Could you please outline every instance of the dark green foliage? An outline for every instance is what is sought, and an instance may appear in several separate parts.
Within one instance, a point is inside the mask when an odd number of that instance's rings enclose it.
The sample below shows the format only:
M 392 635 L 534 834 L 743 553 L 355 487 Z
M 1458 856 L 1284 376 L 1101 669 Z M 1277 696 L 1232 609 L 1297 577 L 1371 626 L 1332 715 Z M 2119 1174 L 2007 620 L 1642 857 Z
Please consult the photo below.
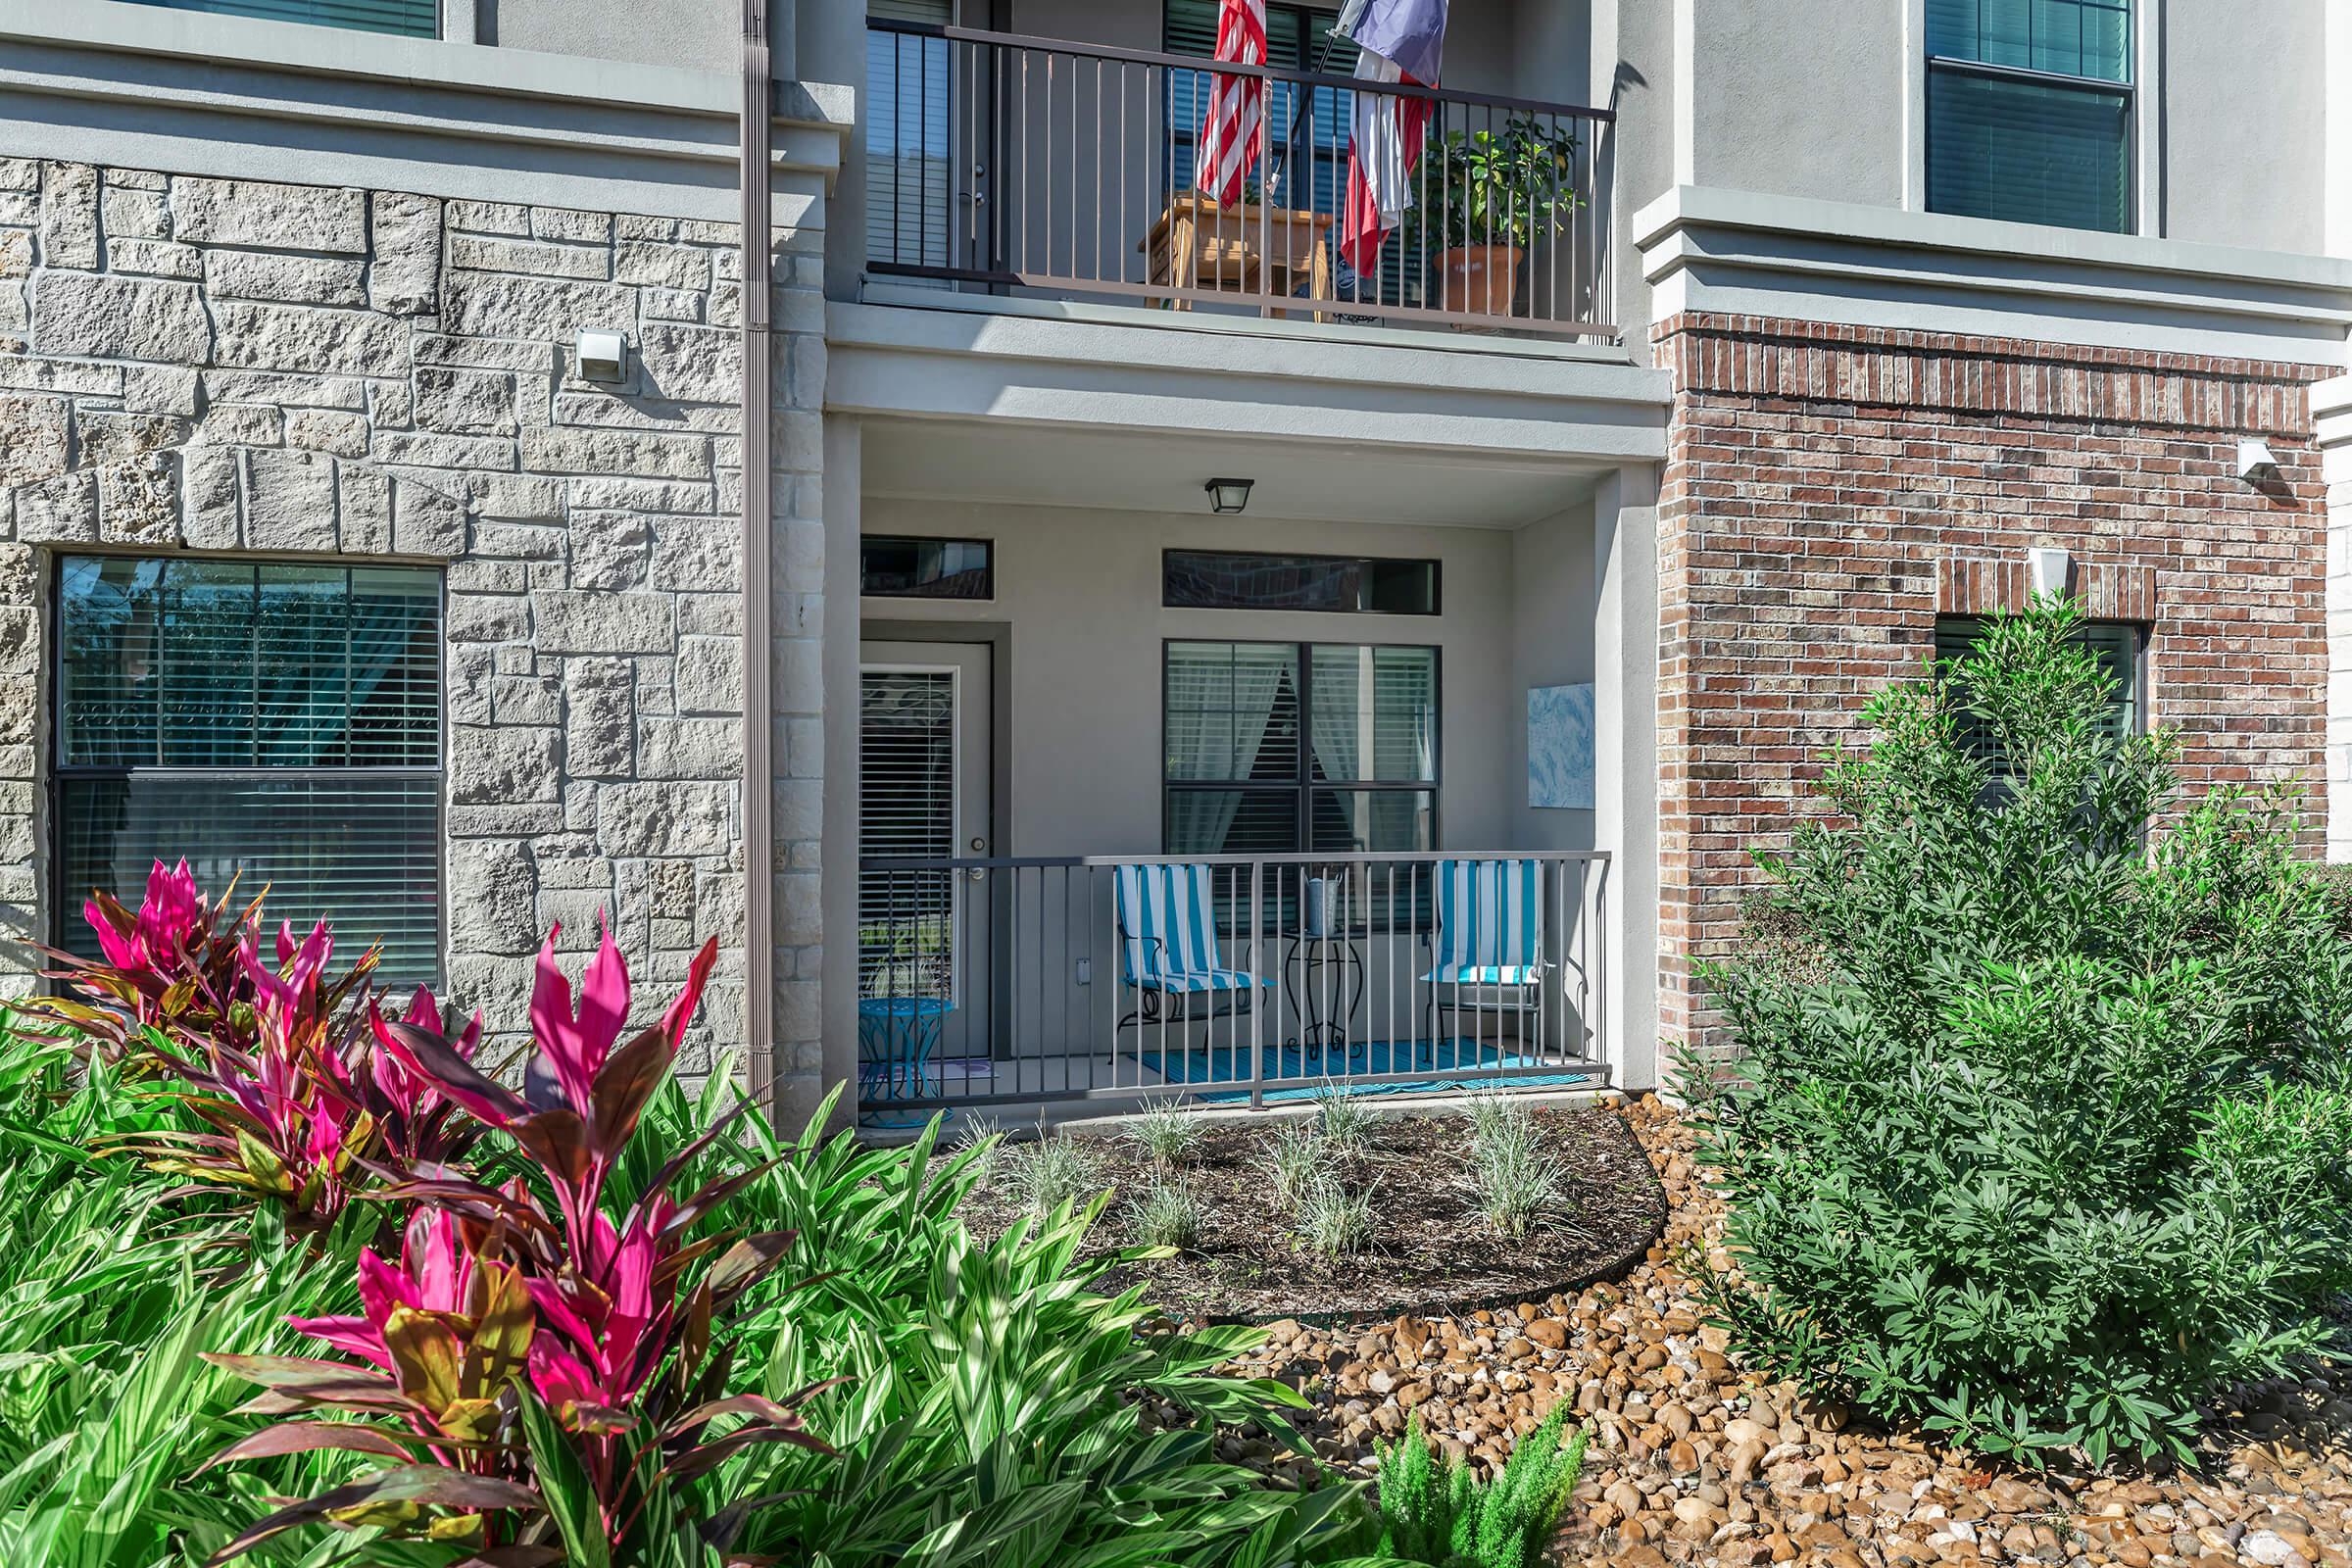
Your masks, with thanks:
M 1819 790 L 1838 814 L 1803 825 L 1751 914 L 1746 950 L 1709 976 L 1739 1048 L 1712 1102 L 1708 1156 L 1732 1205 L 1730 1240 L 1757 1291 L 1726 1299 L 1742 1348 L 1770 1369 L 1987 1452 L 2189 1453 L 2200 1402 L 2232 1381 L 2273 1372 L 2325 1340 L 2325 1308 L 2352 1283 L 2352 1106 L 2345 1064 L 2352 974 L 2338 893 L 2296 854 L 2301 827 L 2285 798 L 2220 790 L 2177 809 L 2170 736 L 2101 734 L 2107 681 L 2073 634 L 2076 612 L 2049 603 L 1988 623 L 1970 656 L 1871 702 L 1869 749 L 1833 763 Z
M 1481 1483 L 1460 1457 L 1439 1466 L 1415 1410 L 1400 1444 L 1381 1446 L 1378 1496 L 1383 1529 L 1382 1549 L 1404 1560 L 1444 1568 L 1534 1568 L 1580 1478 L 1587 1435 L 1581 1430 L 1563 1435 L 1568 1408 L 1564 1403 L 1514 1448 L 1499 1475 Z

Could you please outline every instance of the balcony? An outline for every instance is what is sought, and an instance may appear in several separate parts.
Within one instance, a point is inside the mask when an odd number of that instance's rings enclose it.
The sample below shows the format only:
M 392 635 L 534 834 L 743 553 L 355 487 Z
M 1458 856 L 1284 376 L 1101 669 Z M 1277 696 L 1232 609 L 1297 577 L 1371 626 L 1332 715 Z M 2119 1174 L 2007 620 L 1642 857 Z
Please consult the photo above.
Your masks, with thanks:
M 1606 342 L 1617 338 L 1607 245 L 1610 112 L 1488 93 L 1404 86 L 1383 88 L 1364 108 L 1422 125 L 1424 150 L 1406 179 L 1407 202 L 1385 237 L 1350 234 L 1347 196 L 1362 80 L 1333 72 L 1216 64 L 1204 58 L 877 19 L 869 22 L 865 273 L 871 282 L 1013 297 L 1104 301 L 1164 311 Z M 1219 76 L 1256 83 L 1264 110 L 1243 197 L 1226 207 L 1199 189 L 1196 147 Z

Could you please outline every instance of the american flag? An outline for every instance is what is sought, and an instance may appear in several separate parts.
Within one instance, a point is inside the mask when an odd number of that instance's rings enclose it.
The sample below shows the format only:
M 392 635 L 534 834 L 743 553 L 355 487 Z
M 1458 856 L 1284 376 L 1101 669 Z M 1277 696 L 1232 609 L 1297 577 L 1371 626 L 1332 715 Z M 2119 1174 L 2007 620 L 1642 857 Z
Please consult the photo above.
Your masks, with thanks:
M 1360 49 L 1356 75 L 1367 84 L 1353 95 L 1353 140 L 1340 241 L 1340 251 L 1359 277 L 1375 273 L 1385 239 L 1414 203 L 1411 176 L 1423 151 L 1431 106 L 1429 99 L 1380 94 L 1376 88 L 1383 83 L 1437 85 L 1447 18 L 1447 0 L 1350 0 L 1335 29 L 1356 42 Z
M 1259 153 L 1266 80 L 1259 75 L 1215 74 L 1199 147 L 1196 184 L 1224 209 L 1240 202 L 1246 174 Z M 1268 36 L 1264 0 L 1221 0 L 1215 60 L 1262 66 L 1268 58 Z

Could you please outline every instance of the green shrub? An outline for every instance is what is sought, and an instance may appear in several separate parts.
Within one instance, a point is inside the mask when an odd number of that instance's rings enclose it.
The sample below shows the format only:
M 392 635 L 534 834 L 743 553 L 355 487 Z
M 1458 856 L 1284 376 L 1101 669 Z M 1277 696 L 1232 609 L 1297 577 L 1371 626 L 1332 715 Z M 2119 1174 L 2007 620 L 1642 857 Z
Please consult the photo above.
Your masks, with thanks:
M 2074 610 L 2044 602 L 2026 615 L 1991 620 L 1970 655 L 1869 703 L 1870 746 L 1832 763 L 1819 790 L 1836 814 L 1800 825 L 1787 855 L 1758 857 L 1772 877 L 1746 949 L 1708 975 L 1737 1046 L 1705 1125 L 1706 1155 L 1731 1204 L 1729 1239 L 1753 1288 L 1725 1298 L 1742 1348 L 1770 1370 L 1988 1452 L 2188 1453 L 2201 1401 L 2237 1380 L 2274 1373 L 2326 1338 L 2322 1309 L 2352 1282 L 2352 1110 L 2344 1068 L 2352 975 L 2337 895 L 2297 854 L 2302 830 L 2285 798 L 2220 790 L 2175 811 L 2171 736 L 2119 734 L 2102 722 L 2109 682 L 2078 640 Z
M 1414 1411 L 1399 1445 L 1379 1446 L 1378 1499 L 1383 1529 L 1382 1549 L 1407 1561 L 1446 1568 L 1535 1568 L 1578 1483 L 1586 1445 L 1584 1430 L 1564 1432 L 1568 1406 L 1562 1405 L 1514 1447 L 1501 1472 L 1490 1482 L 1478 1481 L 1465 1460 L 1454 1458 L 1441 1468 L 1423 1433 L 1419 1411 Z

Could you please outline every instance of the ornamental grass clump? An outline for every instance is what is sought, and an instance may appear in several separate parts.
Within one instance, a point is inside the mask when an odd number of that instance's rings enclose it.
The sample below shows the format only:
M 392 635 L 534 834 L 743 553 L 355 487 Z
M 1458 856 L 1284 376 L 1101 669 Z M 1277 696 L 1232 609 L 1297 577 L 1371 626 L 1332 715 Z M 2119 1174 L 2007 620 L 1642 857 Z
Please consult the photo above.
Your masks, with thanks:
M 1968 655 L 1870 702 L 1868 747 L 1835 760 L 1819 788 L 1833 814 L 1800 823 L 1786 854 L 1758 857 L 1770 880 L 1745 951 L 1708 974 L 1736 1050 L 1703 1129 L 1704 1155 L 1730 1203 L 1729 1238 L 1750 1285 L 1723 1300 L 1740 1348 L 1770 1372 L 1987 1453 L 2189 1456 L 2201 1403 L 2235 1382 L 2278 1372 L 2330 1338 L 2327 1309 L 2352 1283 L 2352 956 L 2343 902 L 2300 853 L 2305 833 L 2288 798 L 2224 789 L 2178 799 L 2175 737 L 2113 723 L 2112 682 L 2078 637 L 2079 612 L 2044 600 L 2025 614 L 1990 619 Z
M 1204 1128 L 1198 1115 L 1171 1102 L 1162 1102 L 1143 1108 L 1129 1121 L 1124 1135 L 1146 1152 L 1157 1171 L 1169 1174 L 1184 1167 L 1199 1144 Z
M 1042 1220 L 1066 1207 L 1076 1207 L 1102 1188 L 1097 1161 L 1092 1153 L 1075 1141 L 1047 1132 L 1033 1142 L 1008 1150 L 1000 1179 L 1004 1190 L 1035 1220 Z
M 1143 1246 L 1189 1250 L 1198 1245 L 1204 1223 L 1203 1209 L 1197 1194 L 1188 1183 L 1179 1178 L 1154 1183 L 1135 1204 L 1129 1221 L 1134 1235 Z
M 1357 1158 L 1369 1152 L 1373 1132 L 1380 1118 L 1358 1098 L 1333 1084 L 1328 1084 L 1315 1094 L 1315 1125 L 1328 1146 L 1342 1158 Z
M 1456 1457 L 1440 1466 L 1422 1429 L 1420 1410 L 1413 1410 L 1399 1444 L 1379 1446 L 1378 1503 L 1382 1528 L 1381 1549 L 1405 1561 L 1441 1568 L 1535 1568 L 1579 1482 L 1587 1439 L 1583 1430 L 1565 1431 L 1568 1407 L 1563 1403 L 1515 1446 L 1500 1472 L 1490 1481 L 1479 1481 L 1464 1458 Z
M 1525 1106 L 1512 1104 L 1490 1115 L 1485 1126 L 1474 1131 L 1470 1158 L 1480 1211 L 1506 1239 L 1525 1240 L 1545 1214 L 1563 1201 L 1568 1175 L 1564 1163 L 1546 1148 L 1539 1123 Z
M 1295 1229 L 1305 1250 L 1328 1262 L 1335 1262 L 1362 1251 L 1371 1242 L 1375 1227 L 1374 1201 L 1377 1190 L 1370 1187 L 1351 1189 L 1336 1178 L 1327 1175 L 1308 1188 L 1295 1214 Z
M 1296 1215 L 1311 1192 L 1330 1179 L 1337 1156 L 1313 1120 L 1298 1119 L 1284 1121 L 1274 1128 L 1267 1139 L 1265 1162 L 1268 1183 L 1283 1213 Z

